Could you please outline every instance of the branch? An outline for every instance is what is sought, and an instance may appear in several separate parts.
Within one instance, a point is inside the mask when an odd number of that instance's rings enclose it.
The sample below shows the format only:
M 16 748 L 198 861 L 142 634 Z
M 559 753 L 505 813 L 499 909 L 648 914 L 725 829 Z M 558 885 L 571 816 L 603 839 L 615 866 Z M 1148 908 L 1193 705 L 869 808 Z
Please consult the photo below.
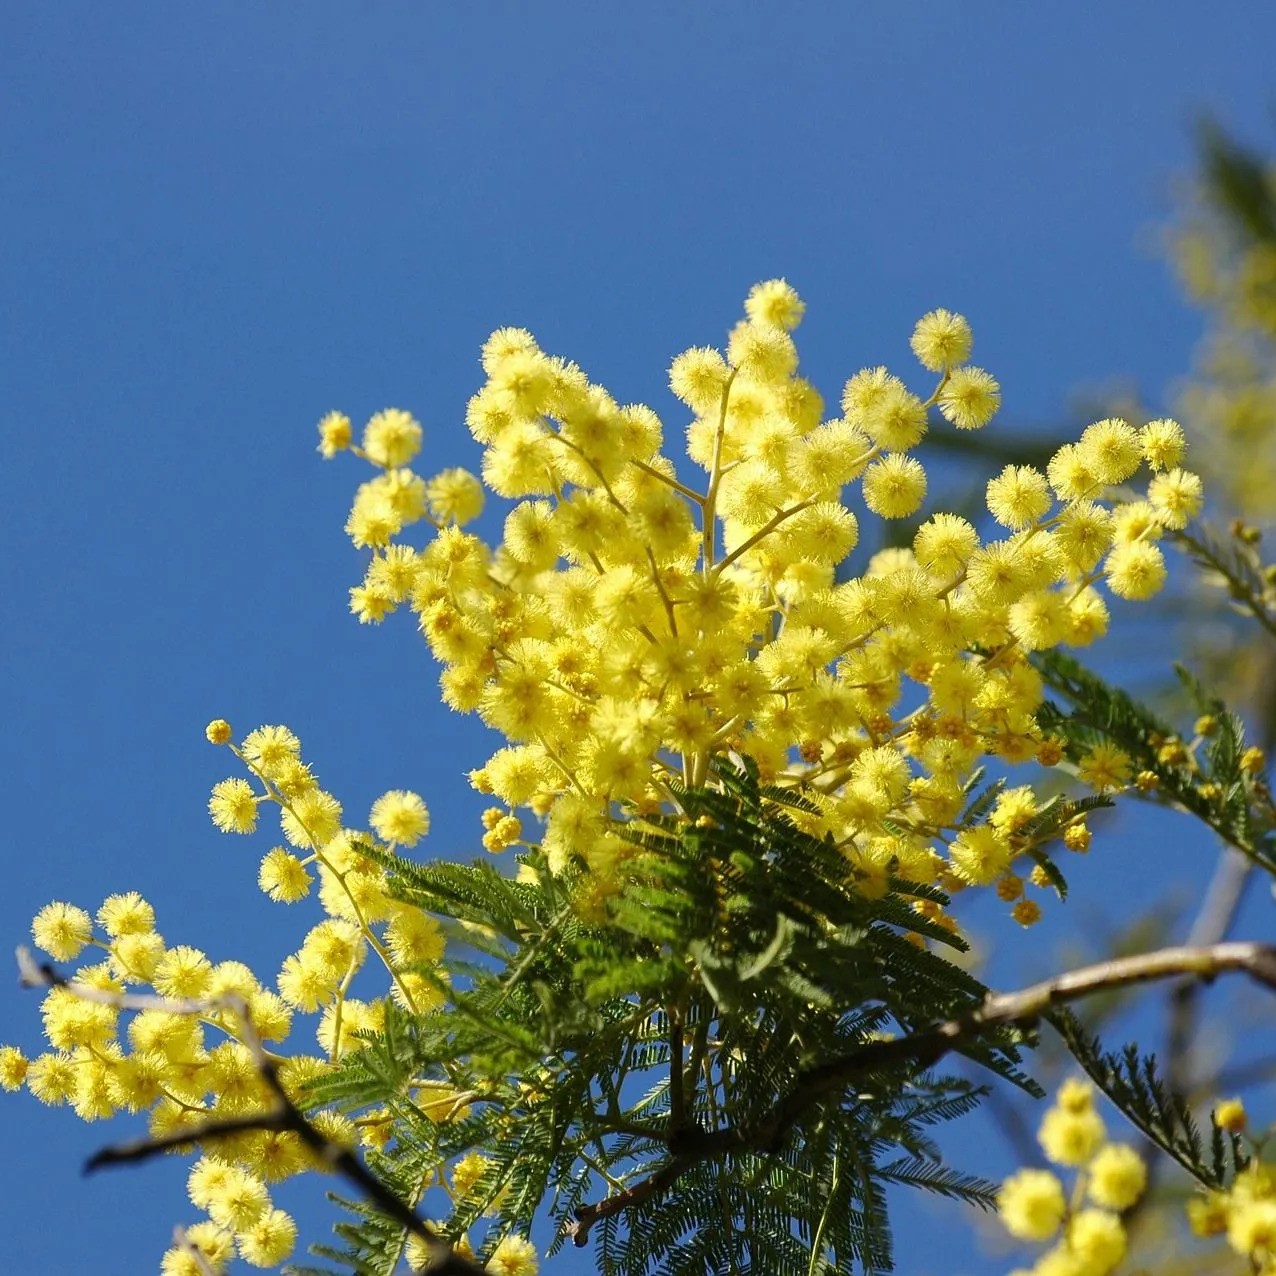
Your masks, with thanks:
M 352 1183 L 384 1214 L 428 1246 L 430 1257 L 424 1270 L 432 1276 L 483 1276 L 485 1269 L 457 1255 L 450 1244 L 374 1176 L 353 1152 L 325 1137 L 295 1105 L 280 1082 L 278 1064 L 265 1050 L 243 999 L 233 995 L 202 1000 L 172 999 L 145 994 L 127 994 L 98 989 L 65 976 L 49 963 L 38 963 L 26 948 L 16 950 L 21 982 L 26 987 L 61 987 L 85 999 L 125 1009 L 156 1009 L 178 1014 L 205 1015 L 228 1010 L 240 1019 L 243 1043 L 251 1053 L 258 1071 L 273 1097 L 271 1106 L 256 1114 L 214 1119 L 172 1134 L 104 1148 L 95 1153 L 84 1166 L 86 1174 L 104 1166 L 142 1161 L 181 1145 L 228 1134 L 256 1130 L 293 1132 L 320 1162 Z
M 893 1039 L 869 1041 L 852 1051 L 799 1073 L 790 1092 L 749 1128 L 726 1127 L 706 1133 L 687 1133 L 678 1143 L 678 1154 L 653 1174 L 626 1191 L 575 1211 L 575 1221 L 566 1228 L 577 1246 L 584 1246 L 593 1223 L 666 1191 L 685 1172 L 701 1161 L 747 1150 L 773 1156 L 806 1110 L 826 1095 L 844 1090 L 865 1075 L 900 1066 L 930 1067 L 956 1048 L 998 1029 L 1038 1019 L 1052 1008 L 1103 991 L 1180 976 L 1209 981 L 1226 972 L 1242 972 L 1276 992 L 1276 946 L 1249 942 L 1232 942 L 1198 947 L 1181 946 L 1102 962 L 1054 977 L 1014 992 L 989 995 L 978 1009 L 914 1034 Z
M 631 1188 L 626 1189 L 593 1205 L 577 1207 L 574 1220 L 563 1225 L 563 1233 L 571 1237 L 575 1246 L 579 1248 L 587 1245 L 590 1228 L 599 1220 L 612 1216 L 663 1192 L 688 1170 L 708 1154 L 685 1153 L 673 1158 L 657 1171 Z

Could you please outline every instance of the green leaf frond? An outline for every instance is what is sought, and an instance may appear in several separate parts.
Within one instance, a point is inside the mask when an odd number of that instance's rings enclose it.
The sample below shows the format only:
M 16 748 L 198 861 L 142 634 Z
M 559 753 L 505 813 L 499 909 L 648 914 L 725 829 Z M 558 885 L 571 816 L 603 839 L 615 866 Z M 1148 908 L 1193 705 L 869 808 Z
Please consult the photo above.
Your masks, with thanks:
M 1052 1010 L 1048 1019 L 1087 1074 L 1131 1123 L 1202 1185 L 1221 1189 L 1249 1162 L 1240 1137 L 1221 1128 L 1211 1114 L 1209 1141 L 1204 1140 L 1188 1101 L 1171 1091 L 1160 1077 L 1154 1055 L 1143 1055 L 1134 1043 L 1125 1045 L 1120 1052 L 1108 1052 L 1065 1007 Z
M 485 1228 L 471 1239 L 482 1255 L 507 1232 L 527 1233 L 539 1209 L 548 1210 L 556 1250 L 584 1218 L 606 1274 L 752 1272 L 775 1276 L 890 1268 L 891 1248 L 884 1185 L 897 1182 L 986 1206 L 991 1187 L 943 1164 L 930 1134 L 936 1125 L 968 1113 L 985 1093 L 966 1079 L 933 1076 L 907 1057 L 855 1068 L 841 1084 L 810 1084 L 875 1042 L 974 1012 L 987 995 L 985 985 L 941 954 L 963 943 L 913 910 L 914 900 L 948 901 L 938 888 L 894 880 L 878 899 L 858 889 L 841 850 L 794 823 L 811 806 L 802 795 L 762 785 L 753 767 L 721 764 L 708 787 L 674 789 L 683 816 L 650 816 L 628 827 L 632 853 L 602 911 L 575 907 L 584 873 L 531 871 L 512 881 L 484 863 L 417 865 L 370 846 L 368 855 L 386 868 L 390 892 L 404 903 L 456 920 L 460 952 L 434 980 L 446 1004 L 428 1015 L 390 1007 L 383 1029 L 308 1089 L 307 1105 L 334 1106 L 357 1120 L 371 1112 L 389 1112 L 393 1139 L 367 1156 L 371 1167 L 454 1235 Z M 386 1273 L 404 1237 L 392 1222 L 359 1205 L 326 1256 L 358 1271 Z M 959 1051 L 1011 1083 L 1041 1093 L 1020 1069 L 1026 1030 L 1004 1025 L 958 1043 Z M 461 1193 L 443 1191 L 458 1160 L 480 1150 L 486 1161 Z M 1041 815 L 1034 837 L 1061 827 L 1074 811 L 1062 804 Z M 447 1120 L 430 1101 L 442 1086 L 458 1097 Z
M 1101 742 L 1116 745 L 1128 755 L 1136 772 L 1151 777 L 1152 783 L 1139 785 L 1138 794 L 1145 800 L 1177 807 L 1197 817 L 1222 839 L 1268 871 L 1276 875 L 1276 809 L 1266 785 L 1247 774 L 1243 763 L 1246 749 L 1244 722 L 1181 666 L 1176 670 L 1198 712 L 1211 718 L 1211 733 L 1202 749 L 1188 749 L 1172 726 L 1120 689 L 1114 687 L 1070 657 L 1054 652 L 1033 658 L 1047 685 L 1064 698 L 1066 708 L 1047 700 L 1036 713 L 1041 728 L 1065 740 L 1069 757 L 1076 763 Z

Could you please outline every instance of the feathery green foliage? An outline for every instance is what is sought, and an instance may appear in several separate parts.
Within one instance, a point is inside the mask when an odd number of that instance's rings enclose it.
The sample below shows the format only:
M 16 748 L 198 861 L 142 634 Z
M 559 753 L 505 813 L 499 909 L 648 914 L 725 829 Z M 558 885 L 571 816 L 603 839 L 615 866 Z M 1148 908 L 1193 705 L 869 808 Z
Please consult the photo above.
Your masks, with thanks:
M 1249 1160 L 1239 1135 L 1224 1130 L 1211 1116 L 1208 1146 L 1187 1101 L 1169 1090 L 1158 1073 L 1155 1055 L 1144 1055 L 1134 1043 L 1126 1044 L 1120 1052 L 1106 1052 L 1097 1038 L 1086 1031 L 1072 1012 L 1060 1007 L 1050 1012 L 1049 1019 L 1083 1069 L 1131 1123 L 1205 1187 L 1222 1188 Z
M 606 1274 L 888 1270 L 892 1253 L 883 1184 L 911 1185 L 988 1207 L 992 1185 L 943 1165 L 928 1129 L 970 1111 L 983 1092 L 966 1079 L 934 1075 L 913 1061 L 836 1070 L 884 1032 L 910 1034 L 980 1006 L 987 989 L 955 963 L 904 938 L 906 928 L 953 950 L 964 944 L 910 909 L 914 897 L 945 902 L 937 889 L 896 880 L 878 900 L 856 890 L 837 847 L 801 831 L 789 815 L 804 799 L 761 784 L 752 768 L 723 765 L 711 787 L 675 790 L 683 814 L 632 822 L 628 888 L 592 926 L 570 907 L 581 878 L 547 873 L 533 851 L 520 881 L 504 878 L 488 865 L 415 864 L 367 847 L 391 872 L 391 889 L 403 901 L 459 919 L 477 960 L 451 964 L 447 1014 L 415 1016 L 396 1009 L 378 1034 L 308 1092 L 314 1104 L 337 1104 L 354 1118 L 381 1109 L 393 1115 L 394 1143 L 373 1159 L 373 1169 L 431 1212 L 434 1168 L 481 1148 L 488 1165 L 465 1197 L 447 1204 L 444 1231 L 457 1236 L 487 1213 L 495 1217 L 487 1252 L 506 1228 L 525 1231 L 544 1202 L 559 1244 L 592 1236 Z M 363 1272 L 391 1271 L 402 1233 L 362 1204 L 325 1257 Z M 1024 1032 L 1002 1026 L 957 1047 L 990 1072 L 1036 1092 L 1019 1068 Z M 462 1096 L 465 1112 L 437 1123 L 415 1097 L 429 1082 Z

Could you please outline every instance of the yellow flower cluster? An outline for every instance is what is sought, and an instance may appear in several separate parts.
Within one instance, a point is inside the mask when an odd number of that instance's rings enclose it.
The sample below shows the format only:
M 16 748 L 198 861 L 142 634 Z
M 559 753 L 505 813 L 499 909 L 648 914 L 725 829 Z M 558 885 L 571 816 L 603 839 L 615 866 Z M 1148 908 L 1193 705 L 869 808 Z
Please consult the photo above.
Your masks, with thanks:
M 268 1108 L 272 1097 L 258 1067 L 239 1013 L 245 1007 L 257 1040 L 273 1045 L 289 1038 L 295 1012 L 320 1013 L 316 1036 L 324 1056 L 273 1054 L 285 1092 L 300 1103 L 304 1087 L 380 1028 L 386 999 L 359 1001 L 347 993 L 369 951 L 384 965 L 392 999 L 419 1014 L 440 1006 L 444 933 L 431 916 L 388 897 L 384 870 L 362 852 L 376 838 L 386 847 L 413 847 L 429 830 L 429 812 L 418 794 L 394 789 L 376 800 L 369 815 L 370 833 L 343 827 L 341 803 L 318 784 L 293 733 L 283 726 L 262 726 L 235 745 L 229 723 L 216 719 L 205 729 L 209 742 L 228 746 L 251 778 L 233 777 L 215 785 L 208 805 L 212 820 L 224 833 L 253 833 L 263 805 L 277 807 L 284 842 L 264 854 L 258 884 L 272 899 L 290 903 L 315 892 L 326 916 L 310 929 L 269 988 L 241 961 L 216 961 L 186 944 L 169 947 L 156 928 L 152 905 L 134 892 L 110 896 L 94 916 L 72 904 L 57 901 L 41 909 L 31 924 L 34 943 L 57 962 L 74 962 L 96 949 L 101 959 L 75 968 L 69 985 L 50 989 L 41 1008 L 49 1051 L 29 1061 L 15 1046 L 0 1047 L 0 1086 L 11 1091 L 24 1086 L 46 1105 L 69 1105 L 83 1120 L 94 1121 L 121 1112 L 147 1112 L 152 1135 L 160 1136 Z M 292 1131 L 254 1131 L 217 1138 L 190 1172 L 189 1199 L 208 1215 L 162 1258 L 163 1276 L 196 1276 L 223 1271 L 236 1254 L 251 1265 L 272 1268 L 290 1256 L 297 1233 L 292 1218 L 272 1206 L 267 1185 L 320 1166 Z M 382 1145 L 392 1134 L 388 1117 L 372 1115 L 356 1123 L 332 1109 L 314 1115 L 314 1123 L 333 1143 Z M 471 1097 L 438 1080 L 420 1079 L 411 1090 L 418 1107 L 435 1122 L 464 1117 Z M 501 1259 L 512 1276 L 535 1272 L 534 1252 L 509 1237 Z M 141 991 L 159 998 L 154 1006 L 124 1011 L 112 998 Z M 464 1181 L 463 1161 L 452 1172 Z
M 363 1003 L 345 995 L 369 951 L 376 954 L 391 978 L 391 994 L 402 1006 L 420 1013 L 441 1003 L 438 968 L 444 941 L 438 925 L 428 916 L 387 896 L 385 871 L 361 850 L 376 843 L 389 849 L 414 847 L 429 830 L 429 810 L 417 793 L 390 790 L 375 801 L 368 817 L 372 834 L 342 827 L 342 804 L 321 786 L 300 755 L 300 741 L 284 726 L 262 726 L 230 749 L 244 764 L 256 785 L 240 777 L 229 778 L 215 786 L 208 806 L 214 823 L 224 832 L 253 833 L 262 803 L 278 806 L 282 835 L 289 846 L 275 846 L 262 858 L 258 878 L 261 888 L 275 900 L 291 903 L 308 895 L 317 878 L 319 901 L 327 917 L 309 930 L 298 950 L 286 959 L 277 981 L 281 995 L 290 1007 L 307 1012 L 324 1011 L 318 1032 L 320 1043 L 332 1061 L 359 1045 L 359 1033 L 379 1029 L 384 1011 L 381 1003 Z M 229 738 L 220 721 L 209 725 L 209 737 Z
M 862 515 L 903 519 L 923 509 L 927 475 L 913 451 L 925 440 L 932 409 L 958 429 L 979 428 L 996 412 L 1001 392 L 991 374 L 968 364 L 973 335 L 964 317 L 938 309 L 917 323 L 912 351 L 939 379 L 925 398 L 883 367 L 861 370 L 845 384 L 837 417 L 800 373 L 793 335 L 805 306 L 783 279 L 757 284 L 723 350 L 695 347 L 672 359 L 668 383 L 687 411 L 686 451 L 704 477 L 685 480 L 662 448 L 665 427 L 650 406 L 621 403 L 573 363 L 545 353 L 525 329 L 496 330 L 481 352 L 487 381 L 469 403 L 466 423 L 483 448 L 482 481 L 513 504 L 495 547 L 460 527 L 481 508 L 479 485 L 451 471 L 426 481 L 405 467 L 421 443 L 420 426 L 400 411 L 373 416 L 358 450 L 382 471 L 357 492 L 346 530 L 372 557 L 350 606 L 361 621 L 376 622 L 406 604 L 442 667 L 442 699 L 456 711 L 475 712 L 510 741 L 471 776 L 475 787 L 545 820 L 541 841 L 554 872 L 580 859 L 593 871 L 592 891 L 616 889 L 628 849 L 614 822 L 678 805 L 670 784 L 710 782 L 714 756 L 750 756 L 768 781 L 799 787 L 820 807 L 809 828 L 834 838 L 867 888 L 881 888 L 887 873 L 950 885 L 994 883 L 1028 847 L 1019 833 L 1038 809 L 1027 789 L 1007 799 L 987 826 L 958 828 L 966 781 L 982 759 L 1058 761 L 1058 743 L 1044 740 L 1034 718 L 1043 690 L 1028 653 L 1095 641 L 1109 624 L 1101 585 L 1120 598 L 1149 598 L 1166 578 L 1161 532 L 1184 525 L 1201 505 L 1200 480 L 1180 468 L 1185 439 L 1175 422 L 1099 421 L 1054 456 L 1046 471 L 1009 465 L 987 485 L 990 537 L 954 513 L 934 512 L 922 521 L 910 545 L 854 561 Z M 1104 789 L 1127 783 L 1118 759 L 1094 757 L 1087 778 Z M 483 841 L 493 851 L 519 838 L 498 810 Z M 400 530 L 424 520 L 436 530 L 421 549 L 397 541 Z M 350 423 L 332 415 L 319 426 L 325 456 Z M 1128 482 L 1145 462 L 1154 474 L 1143 498 L 1129 492 Z M 1040 909 L 1019 899 L 1016 916 L 1029 923 Z
M 1028 1270 L 1020 1269 L 1014 1276 L 1108 1276 L 1124 1257 L 1127 1241 L 1120 1215 L 1136 1203 L 1146 1186 L 1146 1166 L 1133 1147 L 1107 1142 L 1104 1125 L 1093 1105 L 1092 1087 L 1076 1080 L 1065 1082 L 1041 1125 L 1038 1138 L 1048 1159 L 1057 1166 L 1078 1171 L 1070 1195 L 1056 1173 L 1048 1170 L 1021 1170 L 1004 1181 L 999 1196 L 999 1212 L 1006 1229 L 1019 1240 L 1056 1243 Z

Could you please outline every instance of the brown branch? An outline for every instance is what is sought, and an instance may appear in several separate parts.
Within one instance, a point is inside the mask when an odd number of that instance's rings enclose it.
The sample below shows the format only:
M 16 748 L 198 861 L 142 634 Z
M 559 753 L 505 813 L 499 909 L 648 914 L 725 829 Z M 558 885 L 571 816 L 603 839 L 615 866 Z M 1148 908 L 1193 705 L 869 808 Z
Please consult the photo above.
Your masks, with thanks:
M 481 1276 L 486 1270 L 455 1253 L 450 1243 L 375 1177 L 353 1152 L 329 1139 L 307 1119 L 288 1096 L 279 1078 L 279 1065 L 266 1051 L 243 999 L 232 995 L 200 1001 L 171 999 L 144 994 L 126 994 L 97 989 L 64 976 L 48 963 L 38 963 L 27 949 L 16 951 L 22 985 L 64 988 L 78 996 L 124 1009 L 157 1009 L 179 1014 L 205 1015 L 227 1010 L 238 1017 L 244 1046 L 252 1053 L 258 1072 L 272 1095 L 272 1105 L 257 1114 L 214 1119 L 172 1134 L 104 1148 L 93 1155 L 85 1165 L 86 1174 L 104 1166 L 140 1162 L 180 1145 L 228 1134 L 256 1130 L 293 1132 L 320 1162 L 355 1185 L 379 1210 L 426 1244 L 430 1255 L 424 1270 L 432 1276 Z
M 685 1172 L 705 1157 L 694 1153 L 685 1153 L 675 1157 L 654 1173 L 631 1188 L 625 1189 L 593 1205 L 577 1207 L 574 1219 L 563 1226 L 563 1233 L 571 1237 L 576 1248 L 587 1245 L 590 1228 L 600 1220 L 614 1215 L 661 1193 L 670 1186 Z
M 669 1124 L 671 1135 L 680 1132 L 686 1122 L 686 1108 L 684 1094 L 684 1030 L 680 1007 L 674 1007 L 670 1013 L 670 1025 Z
M 1042 981 L 1016 992 L 989 995 L 978 1009 L 909 1036 L 867 1042 L 854 1050 L 799 1073 L 791 1090 L 750 1128 L 726 1127 L 702 1134 L 690 1133 L 680 1141 L 678 1154 L 647 1179 L 599 1203 L 578 1208 L 568 1230 L 577 1246 L 583 1246 L 594 1223 L 670 1189 L 680 1176 L 704 1160 L 745 1150 L 774 1155 L 803 1114 L 822 1097 L 844 1090 L 863 1076 L 899 1066 L 930 1067 L 962 1044 L 1004 1027 L 1036 1020 L 1052 1008 L 1106 990 L 1180 976 L 1209 981 L 1225 972 L 1242 972 L 1276 992 L 1276 946 L 1244 941 L 1196 947 L 1175 947 L 1098 963 Z

